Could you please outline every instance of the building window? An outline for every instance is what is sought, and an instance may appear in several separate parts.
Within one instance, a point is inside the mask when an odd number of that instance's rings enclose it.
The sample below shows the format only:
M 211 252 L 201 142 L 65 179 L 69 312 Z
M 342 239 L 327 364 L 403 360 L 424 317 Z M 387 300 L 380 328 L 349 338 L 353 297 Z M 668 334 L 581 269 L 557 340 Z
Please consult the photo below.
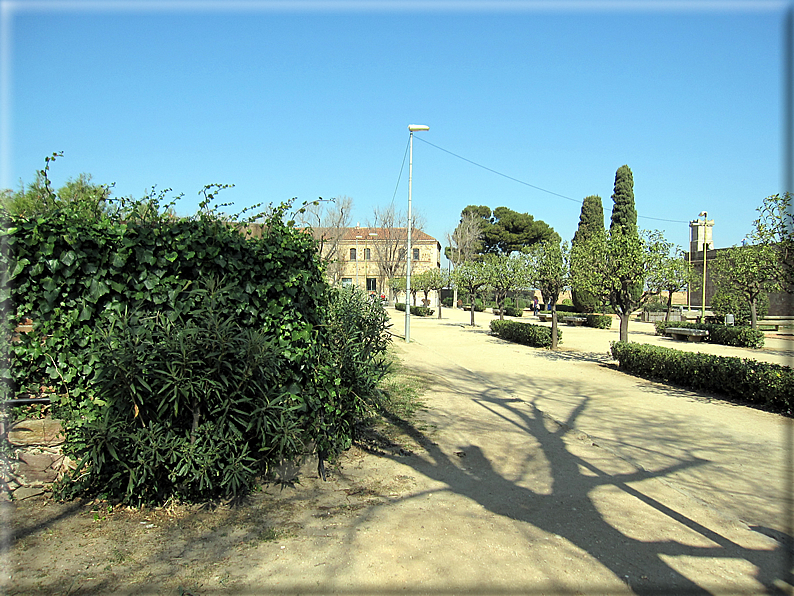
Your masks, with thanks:
M 342 286 L 351 286 L 353 285 L 353 281 L 352 278 L 346 277 L 348 278 L 342 278 L 341 282 L 342 284 Z
M 413 248 L 413 254 L 412 258 L 414 261 L 418 261 L 420 257 L 419 256 L 420 253 L 419 248 Z
M 356 249 L 355 248 L 351 248 L 350 251 L 350 261 L 356 261 L 357 259 Z
M 377 292 L 377 282 L 376 278 L 367 278 L 366 281 L 366 286 L 367 292 Z
M 366 248 L 365 250 L 364 259 L 368 261 L 371 260 L 371 250 L 370 248 Z

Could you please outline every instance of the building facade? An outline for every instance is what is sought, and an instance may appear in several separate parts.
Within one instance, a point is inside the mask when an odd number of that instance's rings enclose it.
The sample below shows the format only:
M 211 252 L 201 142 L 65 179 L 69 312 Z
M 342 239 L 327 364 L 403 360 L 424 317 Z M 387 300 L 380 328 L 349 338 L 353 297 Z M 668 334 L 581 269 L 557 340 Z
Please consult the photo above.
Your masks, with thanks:
M 407 228 L 375 228 L 358 226 L 349 228 L 314 228 L 313 233 L 318 242 L 322 257 L 326 264 L 327 275 L 331 283 L 355 286 L 378 296 L 384 296 L 391 302 L 404 299 L 404 293 L 393 292 L 390 283 L 392 279 L 406 277 Z M 433 268 L 440 269 L 441 261 L 441 245 L 437 240 L 420 230 L 414 229 L 411 236 L 412 256 L 412 277 Z M 437 304 L 438 297 L 431 291 L 431 304 Z

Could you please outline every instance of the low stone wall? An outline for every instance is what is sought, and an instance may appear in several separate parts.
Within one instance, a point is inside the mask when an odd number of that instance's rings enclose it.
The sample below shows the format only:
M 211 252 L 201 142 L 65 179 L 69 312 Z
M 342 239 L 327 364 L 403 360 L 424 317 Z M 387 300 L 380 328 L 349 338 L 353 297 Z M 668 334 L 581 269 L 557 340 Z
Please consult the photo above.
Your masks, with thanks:
M 64 440 L 62 428 L 59 422 L 50 418 L 17 421 L 11 424 L 7 435 L 11 450 L 8 459 L 4 461 L 1 469 L 2 479 L 8 490 L 0 491 L 0 498 L 20 500 L 42 494 L 47 491 L 52 483 L 61 477 L 72 464 L 71 460 L 62 454 L 61 449 Z

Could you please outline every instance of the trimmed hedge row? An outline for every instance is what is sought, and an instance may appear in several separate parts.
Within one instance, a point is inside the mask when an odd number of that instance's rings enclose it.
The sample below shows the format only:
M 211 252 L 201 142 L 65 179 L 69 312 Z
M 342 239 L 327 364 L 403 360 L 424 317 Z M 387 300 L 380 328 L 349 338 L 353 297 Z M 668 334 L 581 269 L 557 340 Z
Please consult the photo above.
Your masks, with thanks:
M 594 328 L 603 329 L 610 329 L 612 325 L 612 317 L 608 315 L 586 314 L 586 326 Z
M 517 317 L 523 317 L 523 309 L 518 308 L 514 307 L 507 306 L 503 308 L 504 314 L 508 316 Z
M 411 306 L 410 309 L 411 314 L 417 316 L 429 316 L 433 315 L 435 311 L 429 307 L 419 306 Z M 405 312 L 405 303 L 395 303 L 395 308 L 400 311 Z
M 514 321 L 493 319 L 490 324 L 490 331 L 502 339 L 534 347 L 550 347 L 552 343 L 551 329 L 549 327 Z M 562 332 L 558 328 L 557 333 L 558 341 L 562 340 Z
M 703 323 L 660 321 L 655 323 L 656 335 L 664 335 L 667 328 L 672 327 L 708 330 L 708 336 L 704 339 L 710 343 L 738 347 L 747 347 L 757 349 L 763 347 L 765 337 L 763 331 L 744 326 L 729 326 L 712 323 Z
M 790 367 L 753 360 L 699 353 L 629 342 L 611 342 L 611 351 L 613 358 L 619 361 L 619 369 L 645 378 L 672 383 L 692 389 L 713 392 L 734 400 L 762 405 L 772 410 L 791 416 L 794 409 L 794 372 Z

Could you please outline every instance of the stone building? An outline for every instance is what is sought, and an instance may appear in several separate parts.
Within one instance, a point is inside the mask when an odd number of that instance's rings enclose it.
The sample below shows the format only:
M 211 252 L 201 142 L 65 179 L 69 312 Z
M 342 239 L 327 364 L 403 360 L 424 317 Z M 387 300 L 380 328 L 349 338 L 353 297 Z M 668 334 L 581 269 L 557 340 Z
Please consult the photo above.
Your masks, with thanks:
M 392 292 L 389 283 L 391 279 L 405 277 L 407 240 L 407 228 L 381 228 L 356 226 L 348 228 L 315 228 L 312 233 L 319 242 L 322 256 L 327 261 L 327 275 L 331 283 L 356 286 L 368 292 L 386 296 L 391 303 L 399 296 Z M 420 230 L 412 229 L 412 277 L 433 268 L 439 269 L 441 262 L 441 245 L 437 240 Z M 437 304 L 437 298 L 433 291 L 430 296 L 431 304 Z

